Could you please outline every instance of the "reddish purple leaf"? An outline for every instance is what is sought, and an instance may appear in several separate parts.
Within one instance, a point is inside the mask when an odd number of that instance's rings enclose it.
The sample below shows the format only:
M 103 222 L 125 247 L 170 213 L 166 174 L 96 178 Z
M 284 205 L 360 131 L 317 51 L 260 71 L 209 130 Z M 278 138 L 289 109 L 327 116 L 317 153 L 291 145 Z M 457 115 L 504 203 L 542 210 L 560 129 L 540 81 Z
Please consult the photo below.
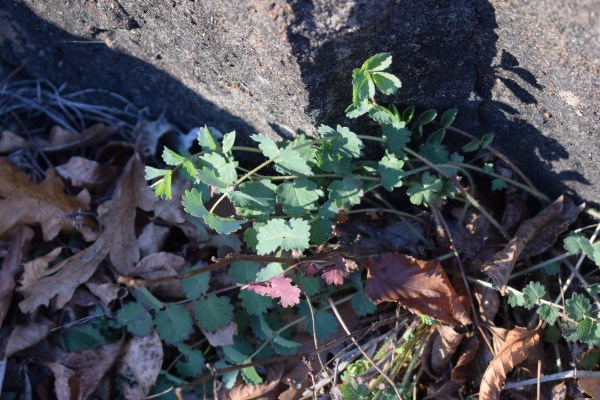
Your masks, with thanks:
M 281 276 L 276 276 L 264 282 L 252 282 L 242 288 L 244 289 L 253 291 L 263 296 L 268 296 L 274 299 L 280 297 L 279 304 L 284 307 L 288 307 L 299 304 L 301 291 L 298 287 L 292 285 L 292 280 L 289 278 Z
M 344 278 L 348 277 L 351 271 L 356 269 L 357 267 L 355 262 L 344 258 L 345 257 L 337 256 L 334 259 L 334 266 L 332 266 L 325 268 L 321 276 L 324 281 L 329 285 L 333 284 L 338 285 L 342 285 L 344 281 Z

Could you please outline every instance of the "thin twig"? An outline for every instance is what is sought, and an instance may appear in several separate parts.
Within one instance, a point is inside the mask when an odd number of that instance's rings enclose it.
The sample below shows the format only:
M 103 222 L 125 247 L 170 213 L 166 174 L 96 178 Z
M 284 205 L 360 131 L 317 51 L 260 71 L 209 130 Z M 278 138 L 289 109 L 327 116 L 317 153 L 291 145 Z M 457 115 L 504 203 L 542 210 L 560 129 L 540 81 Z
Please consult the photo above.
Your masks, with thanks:
M 600 371 L 593 371 L 571 370 L 572 371 L 567 371 L 550 375 L 547 375 L 540 378 L 535 378 L 518 382 L 511 383 L 504 386 L 502 390 L 513 389 L 533 385 L 537 385 L 538 382 L 543 383 L 573 378 L 571 379 L 591 378 L 600 379 Z
M 356 339 L 352 335 L 351 339 L 353 343 L 361 353 L 372 365 L 377 371 L 390 385 L 394 391 L 397 397 L 401 400 L 402 397 L 395 383 L 384 371 L 379 368 L 375 362 L 362 348 Z M 333 312 L 340 323 L 345 332 L 349 335 L 351 335 L 351 333 L 340 314 L 336 306 L 330 297 L 328 297 L 328 301 L 330 305 Z

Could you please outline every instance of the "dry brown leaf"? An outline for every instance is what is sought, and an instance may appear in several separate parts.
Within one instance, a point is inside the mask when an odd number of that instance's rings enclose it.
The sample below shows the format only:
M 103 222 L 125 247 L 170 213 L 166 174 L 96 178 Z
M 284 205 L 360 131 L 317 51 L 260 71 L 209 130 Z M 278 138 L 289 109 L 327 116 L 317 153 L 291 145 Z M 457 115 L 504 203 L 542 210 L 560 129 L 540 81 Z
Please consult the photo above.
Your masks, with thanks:
M 461 387 L 459 383 L 455 381 L 449 381 L 445 382 L 431 385 L 426 389 L 428 394 L 423 400 L 459 400 L 463 398 L 459 393 Z
M 186 259 L 173 253 L 159 252 L 144 257 L 134 268 L 132 274 L 144 279 L 154 279 L 178 274 L 187 263 Z M 185 297 L 180 280 L 170 280 L 161 283 L 150 288 L 153 293 L 159 296 L 163 296 L 173 298 L 181 298 Z
M 465 335 L 463 332 L 457 332 L 453 327 L 447 326 L 437 326 L 438 335 L 435 339 L 433 346 L 433 350 L 431 360 L 431 365 L 434 371 L 441 374 L 450 362 L 452 357 L 462 342 Z
M 54 126 L 51 130 L 48 140 L 37 140 L 35 146 L 45 152 L 58 152 L 76 148 L 81 148 L 101 141 L 117 133 L 117 129 L 101 123 L 97 123 L 83 130 L 80 134 L 76 134 L 65 129 L 59 126 Z
M 234 337 L 238 332 L 238 327 L 235 322 L 231 322 L 231 323 L 225 326 L 214 332 L 207 331 L 202 328 L 202 332 L 212 347 L 219 347 L 226 346 L 234 344 Z
M 67 400 L 78 399 L 75 393 L 77 388 L 72 388 L 70 382 L 71 378 L 75 375 L 74 371 L 58 363 L 49 363 L 45 365 L 51 369 L 55 377 L 54 388 L 55 386 L 55 394 L 58 400 Z
M 575 206 L 571 200 L 560 195 L 558 199 L 534 217 L 523 222 L 517 230 L 514 236 L 504 248 L 489 260 L 485 262 L 482 268 L 500 289 L 501 293 L 505 296 L 507 281 L 518 259 L 541 254 L 554 244 L 559 234 L 563 232 L 576 218 L 586 205 Z
M 101 191 L 113 182 L 118 173 L 118 169 L 114 166 L 106 164 L 101 164 L 95 161 L 80 157 L 75 156 L 70 158 L 68 162 L 60 166 L 56 167 L 56 171 L 64 178 L 69 180 L 73 186 L 78 187 Z
M 600 379 L 596 378 L 578 378 L 578 384 L 579 388 L 594 399 L 600 399 Z
M 451 375 L 451 379 L 458 382 L 464 382 L 465 378 L 463 373 L 464 367 L 468 366 L 475 359 L 478 354 L 479 346 L 479 340 L 477 336 L 473 336 L 466 340 L 460 350 L 459 356 L 452 370 Z
M 493 324 L 493 321 L 499 309 L 500 303 L 498 292 L 496 290 L 480 285 L 475 285 L 474 290 L 474 296 L 477 300 L 479 307 L 479 313 L 483 322 Z
M 2 267 L 0 270 L 0 328 L 9 310 L 15 286 L 15 281 L 14 277 L 18 270 L 26 248 L 33 237 L 34 233 L 29 227 L 22 227 L 14 233 L 8 248 L 7 253 L 2 262 Z
M 166 240 L 171 231 L 168 227 L 157 225 L 153 223 L 149 223 L 144 228 L 138 239 L 139 248 L 141 257 L 144 257 L 162 250 Z
M 107 306 L 113 301 L 120 298 L 124 298 L 127 294 L 127 289 L 123 287 L 110 282 L 103 283 L 93 282 L 86 282 L 85 285 L 90 291 L 94 295 L 101 301 L 103 305 Z
M 562 381 L 554 386 L 552 389 L 551 398 L 551 400 L 565 400 L 566 398 L 567 393 L 567 389 L 566 385 L 564 381 Z
M 479 396 L 480 400 L 488 400 L 499 399 L 502 387 L 507 378 L 507 374 L 524 361 L 528 359 L 536 356 L 535 349 L 539 342 L 540 338 L 538 330 L 530 330 L 520 327 L 516 327 L 507 333 L 505 342 L 487 368 L 483 375 L 480 387 Z
M 273 400 L 277 399 L 277 394 L 275 390 L 279 385 L 283 374 L 283 368 L 279 365 L 268 366 L 266 379 L 264 383 L 256 385 L 246 384 L 245 383 L 236 385 L 226 394 L 225 398 L 231 400 Z
M 60 309 L 71 299 L 77 287 L 87 281 L 94 273 L 102 260 L 106 257 L 108 250 L 104 242 L 104 235 L 93 244 L 84 250 L 59 263 L 57 266 L 52 268 L 55 273 L 41 278 L 36 282 L 29 286 L 21 286 L 16 290 L 22 293 L 25 299 L 19 303 L 19 307 L 23 313 L 32 313 L 41 305 L 48 306 L 51 299 L 56 296 L 55 306 Z
M 12 328 L 5 351 L 5 359 L 20 351 L 29 348 L 47 337 L 51 331 L 55 326 L 55 322 L 42 317 L 40 317 L 35 321 L 30 322 L 25 325 L 17 325 Z
M 17 135 L 12 132 L 7 130 L 3 130 L 0 134 L 0 153 L 9 153 L 19 148 L 27 146 L 27 141 L 20 136 Z
M 367 264 L 368 273 L 365 292 L 372 301 L 377 304 L 384 301 L 396 301 L 412 312 L 428 316 L 450 324 L 470 324 L 471 320 L 466 312 L 439 261 L 423 261 L 399 253 L 385 253 L 376 258 L 372 256 Z
M 144 178 L 144 166 L 136 153 L 129 161 L 125 167 L 114 193 L 112 199 L 98 206 L 98 214 L 104 230 L 103 235 L 110 253 L 110 260 L 117 271 L 122 275 L 130 276 L 133 272 L 132 268 L 140 257 L 140 253 L 135 231 L 136 207 L 146 211 L 151 211 L 156 199 L 152 190 L 148 187 Z
M 525 219 L 528 213 L 528 208 L 524 197 L 518 190 L 513 187 L 509 187 L 506 191 L 506 206 L 502 216 L 501 223 L 505 230 L 511 232 Z
M 23 264 L 24 270 L 20 280 L 20 283 L 23 288 L 27 288 L 38 282 L 42 277 L 53 273 L 53 270 L 49 268 L 50 263 L 56 260 L 62 251 L 63 247 L 57 247 L 47 254 L 30 261 Z
M 151 335 L 143 337 L 134 337 L 128 341 L 123 350 L 123 355 L 119 363 L 117 370 L 120 375 L 131 377 L 135 382 L 122 381 L 123 396 L 127 399 L 136 400 L 145 397 L 155 383 L 161 369 L 163 361 L 163 350 L 161 340 L 156 332 Z
M 0 158 L 0 207 L 2 211 L 0 215 L 0 237 L 4 236 L 11 229 L 18 225 L 41 224 L 44 241 L 52 240 L 61 232 L 71 232 L 75 231 L 74 223 L 66 218 L 68 213 L 75 212 L 79 209 L 88 209 L 89 195 L 84 189 L 77 197 L 70 196 L 64 193 L 64 184 L 52 169 L 48 170 L 44 181 L 38 184 L 31 182 L 25 173 L 4 158 Z M 79 231 L 88 242 L 97 238 L 97 232 L 90 227 L 94 225 L 92 220 L 86 219 L 84 225 Z

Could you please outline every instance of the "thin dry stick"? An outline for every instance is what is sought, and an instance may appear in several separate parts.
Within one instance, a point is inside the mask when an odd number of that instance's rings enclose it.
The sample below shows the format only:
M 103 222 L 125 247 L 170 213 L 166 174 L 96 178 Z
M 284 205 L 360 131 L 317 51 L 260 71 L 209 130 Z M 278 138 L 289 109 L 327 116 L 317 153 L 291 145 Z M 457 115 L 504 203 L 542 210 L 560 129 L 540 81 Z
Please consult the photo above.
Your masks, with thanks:
M 539 379 L 535 378 L 518 382 L 508 384 L 503 387 L 503 390 L 519 388 L 526 386 L 535 385 L 539 384 L 537 382 L 543 383 L 573 378 L 574 379 L 589 378 L 600 379 L 600 371 L 592 371 L 573 370 L 544 376 Z
M 492 354 L 495 354 L 493 347 L 482 328 L 475 310 L 476 310 L 473 298 L 462 261 L 455 246 L 451 232 L 445 220 L 436 206 L 432 206 L 433 214 L 436 221 L 443 229 L 445 231 L 451 246 L 452 251 L 457 261 L 460 271 L 468 296 L 471 308 L 474 323 Z
M 390 385 L 393 389 L 398 399 L 402 400 L 403 399 L 393 380 L 382 370 L 377 365 L 373 359 L 364 351 L 356 339 L 352 335 L 351 339 L 353 343 L 361 353 L 372 365 L 377 371 Z M 347 335 L 351 335 L 351 333 L 341 316 L 335 304 L 329 296 L 327 299 L 333 312 L 343 328 Z
M 585 254 L 581 254 L 576 264 L 574 269 L 565 283 L 561 289 L 561 293 L 566 291 L 574 279 L 585 258 Z M 597 237 L 600 233 L 600 224 L 598 224 L 591 238 L 590 239 L 590 243 L 594 243 Z M 556 298 L 555 303 L 559 302 L 562 296 L 562 294 Z
M 540 400 L 541 396 L 541 359 L 538 360 L 537 377 L 537 400 Z
M 318 341 L 316 333 L 315 316 L 313 307 L 309 295 L 303 287 L 299 274 L 296 271 L 296 276 L 298 284 L 304 295 L 306 299 L 310 314 L 312 326 L 313 344 L 314 342 L 315 351 L 319 346 Z M 316 354 L 318 360 L 321 367 L 321 371 L 326 372 L 325 366 L 322 360 L 320 353 Z

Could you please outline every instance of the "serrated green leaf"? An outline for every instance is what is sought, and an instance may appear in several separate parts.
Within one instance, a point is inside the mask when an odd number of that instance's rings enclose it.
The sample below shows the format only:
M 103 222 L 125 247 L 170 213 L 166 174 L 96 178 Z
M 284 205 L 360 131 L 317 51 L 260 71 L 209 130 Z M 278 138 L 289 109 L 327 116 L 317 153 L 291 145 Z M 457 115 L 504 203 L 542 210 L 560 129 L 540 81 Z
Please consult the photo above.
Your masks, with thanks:
M 222 182 L 227 186 L 234 184 L 237 180 L 238 177 L 236 168 L 238 164 L 237 162 L 229 161 L 224 157 L 217 153 L 208 153 L 201 156 L 200 159 L 204 167 L 201 169 L 206 172 L 211 172 L 216 176 L 218 180 Z M 217 185 L 212 185 L 218 187 Z
M 187 310 L 183 306 L 175 304 L 170 304 L 158 312 L 154 322 L 158 334 L 163 341 L 168 344 L 174 345 L 182 341 L 187 339 L 193 330 L 193 322 L 191 317 Z
M 262 296 L 254 292 L 247 290 L 240 290 L 238 297 L 241 301 L 242 306 L 246 309 L 247 313 L 253 316 L 261 315 L 267 312 L 271 308 L 273 307 L 274 303 L 273 298 L 266 296 Z
M 422 126 L 431 123 L 435 118 L 437 115 L 437 111 L 433 109 L 429 109 L 421 114 L 417 120 L 415 125 Z
M 256 385 L 260 384 L 264 381 L 263 380 L 257 372 L 255 367 L 248 367 L 242 369 L 242 376 L 245 382 L 251 385 Z M 250 358 L 243 360 L 242 364 L 244 364 L 252 362 Z
M 387 154 L 379 161 L 377 170 L 381 178 L 381 183 L 383 187 L 389 191 L 393 191 L 395 187 L 401 187 L 403 183 L 402 184 L 402 179 L 404 176 L 404 172 L 402 169 L 404 165 L 404 161 L 400 160 L 394 155 Z
M 187 174 L 186 179 L 192 181 L 194 181 L 197 174 L 197 169 L 193 162 L 190 160 L 185 160 L 183 163 L 182 168 L 183 166 L 183 171 Z
M 185 161 L 185 157 L 182 156 L 171 150 L 165 146 L 163 149 L 162 158 L 165 163 L 170 166 L 177 166 L 181 164 Z
M 214 170 L 208 169 L 198 169 L 195 174 L 197 181 L 216 188 L 222 191 L 226 190 L 230 187 L 226 183 L 220 180 L 217 176 Z
M 441 164 L 449 162 L 449 152 L 446 147 L 442 144 L 435 143 L 429 142 L 425 142 L 422 146 L 419 152 L 420 155 L 425 158 L 432 163 L 437 164 Z
M 511 292 L 510 291 L 508 301 L 512 308 L 513 307 L 522 307 L 525 305 L 525 301 L 524 297 L 521 293 L 517 293 Z
M 230 198 L 236 209 L 236 213 L 247 218 L 253 218 L 259 220 L 266 220 L 275 212 L 276 192 L 277 186 L 270 181 L 265 179 L 265 180 L 245 182 L 238 186 L 238 190 L 231 193 Z
M 568 252 L 568 253 L 573 255 L 578 254 L 582 252 L 588 256 L 593 255 L 593 248 L 590 242 L 583 234 L 579 233 L 574 233 L 567 236 L 564 241 L 564 247 Z
M 280 151 L 279 147 L 273 139 L 262 133 L 251 135 L 250 138 L 256 142 L 259 143 L 258 147 L 262 152 L 265 157 L 269 159 L 273 158 L 279 155 Z
M 315 327 L 316 335 L 318 339 L 326 339 L 332 335 L 337 329 L 339 324 L 337 320 L 333 314 L 328 312 L 322 311 L 317 311 L 314 313 Z M 308 332 L 312 334 L 313 331 L 312 326 L 312 321 L 309 314 L 307 317 Z
M 578 339 L 582 341 L 582 342 L 586 342 L 593 341 L 594 337 L 594 331 L 595 326 L 593 322 L 590 318 L 585 318 L 579 322 L 577 329 L 577 333 Z
M 159 169 L 148 166 L 146 166 L 145 169 L 145 180 L 151 180 L 157 177 L 161 177 L 166 175 L 171 170 Z
M 379 105 L 373 105 L 369 110 L 369 114 L 372 119 L 377 122 L 381 124 L 393 124 L 398 122 L 397 118 L 391 111 L 384 107 Z
M 185 212 L 195 217 L 202 218 L 208 215 L 208 210 L 204 206 L 203 202 L 202 193 L 195 188 L 190 189 L 192 190 L 186 190 L 184 193 L 182 202 Z
M 117 320 L 126 327 L 129 332 L 136 336 L 144 336 L 149 335 L 152 329 L 152 318 L 149 312 L 138 303 L 132 302 L 124 305 L 117 313 Z
M 537 313 L 543 321 L 544 321 L 551 325 L 555 323 L 558 318 L 559 314 L 559 312 L 558 308 L 547 304 L 541 304 L 537 311 Z
M 363 195 L 362 186 L 362 181 L 351 175 L 343 177 L 343 180 L 337 180 L 332 182 L 327 189 L 329 193 L 329 198 L 338 208 L 347 207 L 354 205 L 359 204 Z
M 523 295 L 525 302 L 524 307 L 527 309 L 532 309 L 536 305 L 538 301 L 542 299 L 546 292 L 545 287 L 541 283 L 537 282 L 530 282 L 523 290 Z
M 352 83 L 353 85 L 353 103 L 355 106 L 359 106 L 361 102 L 369 99 L 375 96 L 375 86 L 370 74 L 366 71 L 354 70 Z
M 330 219 L 319 216 L 310 222 L 310 242 L 319 245 L 325 243 L 331 236 L 333 229 L 333 223 Z M 320 209 L 323 210 L 323 208 Z
M 363 115 L 371 109 L 372 105 L 367 98 L 357 104 L 352 104 L 347 107 L 345 111 L 347 118 L 353 119 Z
M 395 94 L 400 87 L 401 89 L 401 81 L 394 75 L 389 73 L 383 72 L 374 72 L 371 76 L 376 86 L 383 94 L 390 95 Z
M 223 138 L 222 143 L 222 149 L 223 153 L 227 153 L 230 151 L 234 144 L 236 136 L 236 131 L 231 131 L 233 132 L 226 133 Z
M 302 274 L 299 277 L 302 288 L 310 298 L 320 292 L 322 279 L 318 277 L 309 277 Z
M 286 250 L 304 250 L 309 247 L 310 227 L 307 221 L 298 218 L 294 218 L 287 221 L 283 219 L 273 219 L 269 221 L 263 226 L 258 228 L 257 241 L 258 239 L 257 252 L 260 256 L 274 252 L 279 248 Z
M 480 144 L 482 149 L 485 149 L 490 146 L 493 141 L 494 137 L 494 135 L 489 133 L 487 134 L 485 134 L 482 136 Z
M 184 378 L 189 378 L 193 379 L 198 378 L 205 367 L 205 359 L 203 353 L 198 350 L 190 349 L 183 354 L 183 358 L 177 361 L 175 366 L 178 374 Z
M 390 152 L 402 158 L 406 157 L 405 156 L 404 149 L 410 141 L 410 131 L 403 127 L 401 127 L 397 124 L 387 124 L 382 126 L 382 134 L 385 141 L 385 148 Z
M 407 195 L 409 195 L 411 203 L 416 205 L 429 204 L 436 199 L 437 194 L 442 190 L 443 186 L 442 180 L 432 175 L 427 171 L 422 174 L 420 183 L 418 182 L 413 183 L 411 187 L 407 191 Z
M 85 324 L 72 326 L 68 329 L 64 330 L 60 336 L 61 343 L 64 343 L 64 349 L 68 352 L 76 352 L 100 347 L 107 344 L 107 340 L 98 329 L 91 325 L 93 324 L 87 323 Z M 138 336 L 144 336 L 150 333 L 152 326 L 151 319 L 150 322 L 150 329 L 147 333 L 140 335 L 131 331 L 130 332 Z
M 259 227 L 265 224 L 261 222 L 255 222 L 252 228 L 248 228 L 244 231 L 243 236 L 244 242 L 248 248 L 256 252 L 256 248 L 258 244 L 257 233 L 258 235 L 258 227 Z
M 391 65 L 392 61 L 392 56 L 386 52 L 382 52 L 384 53 L 379 53 L 371 57 L 364 62 L 360 70 L 375 71 L 382 71 L 386 69 Z
M 234 308 L 227 297 L 219 297 L 214 294 L 210 294 L 207 298 L 197 301 L 194 305 L 194 315 L 198 326 L 209 331 L 215 331 L 227 325 L 232 321 Z
M 507 188 L 508 187 L 507 182 L 502 179 L 498 178 L 494 178 L 491 183 L 491 187 L 493 191 L 503 190 Z
M 209 286 L 210 276 L 210 270 L 181 280 L 182 288 L 187 298 L 191 300 L 196 300 L 207 292 Z M 203 267 L 199 265 L 195 267 L 187 267 L 182 270 L 182 272 L 186 272 Z
M 374 313 L 376 310 L 376 306 L 362 291 L 357 293 L 352 297 L 351 302 L 353 308 L 357 315 L 361 317 Z
M 299 178 L 292 181 L 284 183 L 278 186 L 276 192 L 280 197 L 280 202 L 285 213 L 293 217 L 300 217 L 308 211 L 314 210 L 316 207 L 315 202 L 319 199 L 319 194 L 315 183 L 305 178 Z
M 544 265 L 543 269 L 545 274 L 549 276 L 557 276 L 560 270 L 560 263 L 557 261 Z
M 231 275 L 233 282 L 240 284 L 245 284 L 249 282 L 255 282 L 258 271 L 262 268 L 262 264 L 257 262 L 247 261 L 242 261 L 240 262 L 236 262 L 231 264 L 229 271 Z
M 321 151 L 317 153 L 317 166 L 325 172 L 332 172 L 343 176 L 349 173 L 351 164 L 351 158 L 345 156 L 335 151 L 332 144 L 328 142 L 321 143 Z
M 338 153 L 346 157 L 355 158 L 360 157 L 362 153 L 361 150 L 364 146 L 362 142 L 355 133 L 349 130 L 349 129 L 338 124 L 335 130 L 327 125 L 322 125 L 317 129 L 322 138 L 330 140 L 331 145 L 334 153 Z
M 212 151 L 217 150 L 218 146 L 207 126 L 206 125 L 202 128 L 199 128 L 198 134 L 197 136 L 197 140 L 199 144 L 204 151 L 208 150 Z
M 453 108 L 445 111 L 442 115 L 440 119 L 441 124 L 445 127 L 447 127 L 451 125 L 454 121 L 458 112 L 458 108 Z
M 567 313 L 568 317 L 577 322 L 590 315 L 592 305 L 589 299 L 585 295 L 577 293 L 574 293 L 571 299 L 566 300 L 565 305 L 565 312 Z
M 269 263 L 258 271 L 255 278 L 257 282 L 262 282 L 267 281 L 273 277 L 281 275 L 285 271 L 280 263 Z
M 167 170 L 163 178 L 154 183 L 150 186 L 154 191 L 157 197 L 162 198 L 171 199 L 172 195 L 171 186 L 172 188 L 172 170 Z
M 275 165 L 274 168 L 279 172 L 283 174 L 296 174 L 308 176 L 313 175 L 312 169 L 298 151 L 291 146 L 289 146 L 279 152 L 279 157 L 274 161 Z
M 596 283 L 597 284 L 593 284 L 587 287 L 586 289 L 590 295 L 595 296 L 599 295 L 600 293 L 600 284 Z
M 247 221 L 243 220 L 237 220 L 233 218 L 227 218 L 218 216 L 218 215 L 209 213 L 202 203 L 202 193 L 193 188 L 184 192 L 182 203 L 186 212 L 191 215 L 196 217 L 203 218 L 204 222 L 220 234 L 228 234 L 236 231 Z

